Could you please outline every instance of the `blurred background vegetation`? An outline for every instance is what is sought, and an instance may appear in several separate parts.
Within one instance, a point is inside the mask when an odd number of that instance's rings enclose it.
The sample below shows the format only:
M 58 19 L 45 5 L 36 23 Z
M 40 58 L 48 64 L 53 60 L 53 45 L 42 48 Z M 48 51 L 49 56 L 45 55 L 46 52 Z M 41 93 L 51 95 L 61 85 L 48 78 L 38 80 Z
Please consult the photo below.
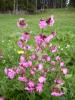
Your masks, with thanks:
M 47 8 L 62 8 L 70 6 L 71 7 L 75 7 L 75 0 L 0 0 L 0 12 L 3 13 L 14 13 L 12 12 L 16 13 L 21 12 L 27 12 L 25 11 L 31 12 L 35 12 L 39 10 L 43 10 Z

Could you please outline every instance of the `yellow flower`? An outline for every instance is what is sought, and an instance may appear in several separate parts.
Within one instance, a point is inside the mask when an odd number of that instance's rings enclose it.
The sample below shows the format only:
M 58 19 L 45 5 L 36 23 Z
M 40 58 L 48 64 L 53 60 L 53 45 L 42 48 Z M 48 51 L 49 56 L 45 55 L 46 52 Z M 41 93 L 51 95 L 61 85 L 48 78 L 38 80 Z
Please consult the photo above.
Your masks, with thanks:
M 25 52 L 21 50 L 20 50 L 16 52 L 19 54 L 23 54 Z

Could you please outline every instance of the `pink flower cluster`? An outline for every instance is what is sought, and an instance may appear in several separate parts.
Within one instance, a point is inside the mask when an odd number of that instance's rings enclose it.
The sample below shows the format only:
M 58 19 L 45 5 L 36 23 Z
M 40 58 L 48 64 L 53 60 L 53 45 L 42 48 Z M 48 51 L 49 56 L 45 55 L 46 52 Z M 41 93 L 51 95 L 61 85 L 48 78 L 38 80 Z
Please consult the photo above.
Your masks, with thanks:
M 64 84 L 64 80 L 62 79 L 62 75 L 66 75 L 68 73 L 68 69 L 66 68 L 64 63 L 61 58 L 58 54 L 59 50 L 58 51 L 58 47 L 57 45 L 53 45 L 51 42 L 56 36 L 56 32 L 52 32 L 51 34 L 47 35 L 41 34 L 34 36 L 34 37 L 29 34 L 28 32 L 24 32 L 21 36 L 18 42 L 17 43 L 20 48 L 25 52 L 21 54 L 23 55 L 20 55 L 19 64 L 20 65 L 16 68 L 17 67 L 11 68 L 5 68 L 5 70 L 4 71 L 8 78 L 11 79 L 15 78 L 16 76 L 18 77 L 18 81 L 22 82 L 25 87 L 25 91 L 26 90 L 30 92 L 36 92 L 40 93 L 43 92 L 44 86 L 44 84 L 47 84 L 47 76 L 48 74 L 57 73 L 57 77 L 56 75 L 54 81 L 54 86 L 52 87 L 51 94 L 53 96 L 60 96 L 64 95 L 64 91 L 63 91 L 61 86 Z M 50 18 L 46 20 L 46 21 L 42 19 L 41 21 L 40 19 L 39 27 L 42 29 L 46 27 L 47 25 L 52 26 L 53 26 L 54 22 L 54 18 L 52 15 Z M 27 24 L 24 19 L 19 19 L 17 23 L 17 26 L 22 28 L 26 27 Z M 33 41 L 34 44 L 31 44 L 30 41 Z
M 46 20 L 42 19 L 40 20 L 39 25 L 40 29 L 43 29 L 47 27 L 47 25 L 52 26 L 54 25 L 55 21 L 54 20 L 54 16 L 52 15 L 51 17 Z

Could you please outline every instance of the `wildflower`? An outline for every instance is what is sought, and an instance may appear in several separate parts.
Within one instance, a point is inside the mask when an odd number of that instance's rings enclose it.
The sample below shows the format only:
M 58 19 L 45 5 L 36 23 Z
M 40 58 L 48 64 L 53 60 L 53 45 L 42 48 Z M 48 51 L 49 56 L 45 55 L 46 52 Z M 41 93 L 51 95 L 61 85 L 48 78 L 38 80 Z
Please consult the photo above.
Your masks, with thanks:
M 20 57 L 20 63 L 27 61 L 25 60 L 25 56 L 23 55 L 22 55 Z
M 52 90 L 51 95 L 54 96 L 63 96 L 64 94 L 64 92 L 60 89 L 56 87 L 55 86 Z
M 19 66 L 26 68 L 30 67 L 29 66 L 28 62 L 23 62 L 18 64 L 21 65 Z
M 13 79 L 15 77 L 16 73 L 14 70 L 9 68 L 8 70 L 6 67 L 4 71 L 5 73 L 8 77 L 9 79 Z
M 26 47 L 25 45 L 23 49 L 26 50 L 31 50 L 32 47 L 28 45 L 26 45 Z
M 64 81 L 62 79 L 58 78 L 57 77 L 54 81 L 56 84 L 63 85 L 64 83 Z
M 62 67 L 61 70 L 64 75 L 66 75 L 68 73 L 68 69 L 64 67 Z
M 33 92 L 35 88 L 31 87 L 27 87 L 29 86 L 25 87 L 25 91 L 26 90 L 29 92 Z
M 5 99 L 1 96 L 0 95 L 0 100 L 4 100 Z
M 20 50 L 19 52 L 18 50 L 18 54 L 24 54 L 24 51 Z
M 49 55 L 47 58 L 47 61 L 50 61 L 51 59 Z
M 42 71 L 43 67 L 43 65 L 41 64 L 38 65 L 38 70 L 41 71 Z
M 17 26 L 20 28 L 26 28 L 27 26 L 27 24 L 24 18 L 20 18 L 17 22 Z
M 24 77 L 20 76 L 19 78 L 18 76 L 18 80 L 22 82 L 27 82 L 28 81 L 26 77 Z
M 60 67 L 64 67 L 64 62 L 60 62 Z
M 56 64 L 56 62 L 55 61 L 51 61 L 51 65 L 55 66 Z
M 43 84 L 39 83 L 38 83 L 36 87 L 36 91 L 40 93 L 43 91 Z
M 30 87 L 34 87 L 35 86 L 34 82 L 30 80 L 27 85 Z
M 51 46 L 50 49 L 51 52 L 53 53 L 57 52 L 57 46 Z
M 28 64 L 31 68 L 32 64 L 32 61 L 28 61 Z
M 60 61 L 61 59 L 61 57 L 60 56 L 56 56 L 55 60 L 56 58 L 56 61 Z
M 47 79 L 43 76 L 40 76 L 38 80 L 39 80 L 40 83 L 44 83 L 46 80 Z
M 40 35 L 36 36 L 35 37 L 35 41 L 39 46 L 41 44 L 43 40 L 42 39 Z
M 17 43 L 20 48 L 23 48 L 24 46 L 22 39 L 21 41 L 20 39 Z
M 33 75 L 35 75 L 35 71 L 34 70 L 30 70 L 30 74 Z
M 47 36 L 45 40 L 46 43 L 48 43 L 53 39 L 53 35 L 52 34 L 48 36 Z
M 36 54 L 32 54 L 30 58 L 32 59 L 30 60 L 37 60 L 38 56 Z
M 49 26 L 53 26 L 55 22 L 54 20 L 54 16 L 52 15 L 49 19 L 48 18 L 46 22 Z
M 30 34 L 28 32 L 24 32 L 21 37 L 20 39 L 23 41 L 27 41 L 26 42 L 30 39 Z
M 47 25 L 46 21 L 43 19 L 41 19 L 39 23 L 39 25 L 40 29 L 44 29 Z

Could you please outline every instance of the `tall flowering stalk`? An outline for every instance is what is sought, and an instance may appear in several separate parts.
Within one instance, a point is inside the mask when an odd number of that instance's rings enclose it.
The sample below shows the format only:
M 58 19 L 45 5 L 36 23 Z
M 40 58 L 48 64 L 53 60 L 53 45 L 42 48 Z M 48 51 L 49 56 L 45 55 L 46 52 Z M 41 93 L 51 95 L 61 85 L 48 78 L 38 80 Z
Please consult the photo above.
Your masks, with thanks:
M 24 84 L 25 88 L 28 92 L 36 92 L 40 93 L 44 91 L 43 90 L 46 83 L 47 85 L 48 80 L 46 79 L 51 78 L 47 76 L 52 73 L 56 73 L 56 75 L 54 79 L 54 84 L 51 88 L 51 95 L 54 96 L 60 96 L 64 95 L 64 90 L 63 92 L 62 86 L 64 85 L 64 81 L 62 76 L 64 75 L 64 76 L 68 73 L 68 69 L 66 68 L 64 63 L 61 58 L 58 54 L 59 50 L 58 51 L 58 47 L 57 45 L 53 45 L 51 42 L 56 36 L 56 32 L 52 32 L 51 34 L 47 35 L 43 34 L 43 29 L 47 27 L 47 25 L 52 26 L 54 25 L 55 21 L 54 22 L 54 17 L 52 16 L 46 20 L 42 19 L 40 20 L 39 25 L 40 29 L 42 29 L 42 33 L 33 37 L 32 37 L 30 33 L 26 32 L 23 33 L 20 38 L 18 42 L 17 41 L 18 46 L 23 50 L 20 52 L 19 50 L 20 55 L 21 53 L 20 57 L 19 62 L 19 66 L 15 68 L 5 68 L 4 73 L 5 71 L 5 73 L 9 79 L 14 79 L 16 75 L 18 77 L 18 81 L 20 81 Z M 17 23 L 17 26 L 21 28 L 23 28 L 27 27 L 27 23 L 25 22 L 24 18 L 20 18 Z M 32 40 L 34 44 L 29 43 L 31 42 Z

